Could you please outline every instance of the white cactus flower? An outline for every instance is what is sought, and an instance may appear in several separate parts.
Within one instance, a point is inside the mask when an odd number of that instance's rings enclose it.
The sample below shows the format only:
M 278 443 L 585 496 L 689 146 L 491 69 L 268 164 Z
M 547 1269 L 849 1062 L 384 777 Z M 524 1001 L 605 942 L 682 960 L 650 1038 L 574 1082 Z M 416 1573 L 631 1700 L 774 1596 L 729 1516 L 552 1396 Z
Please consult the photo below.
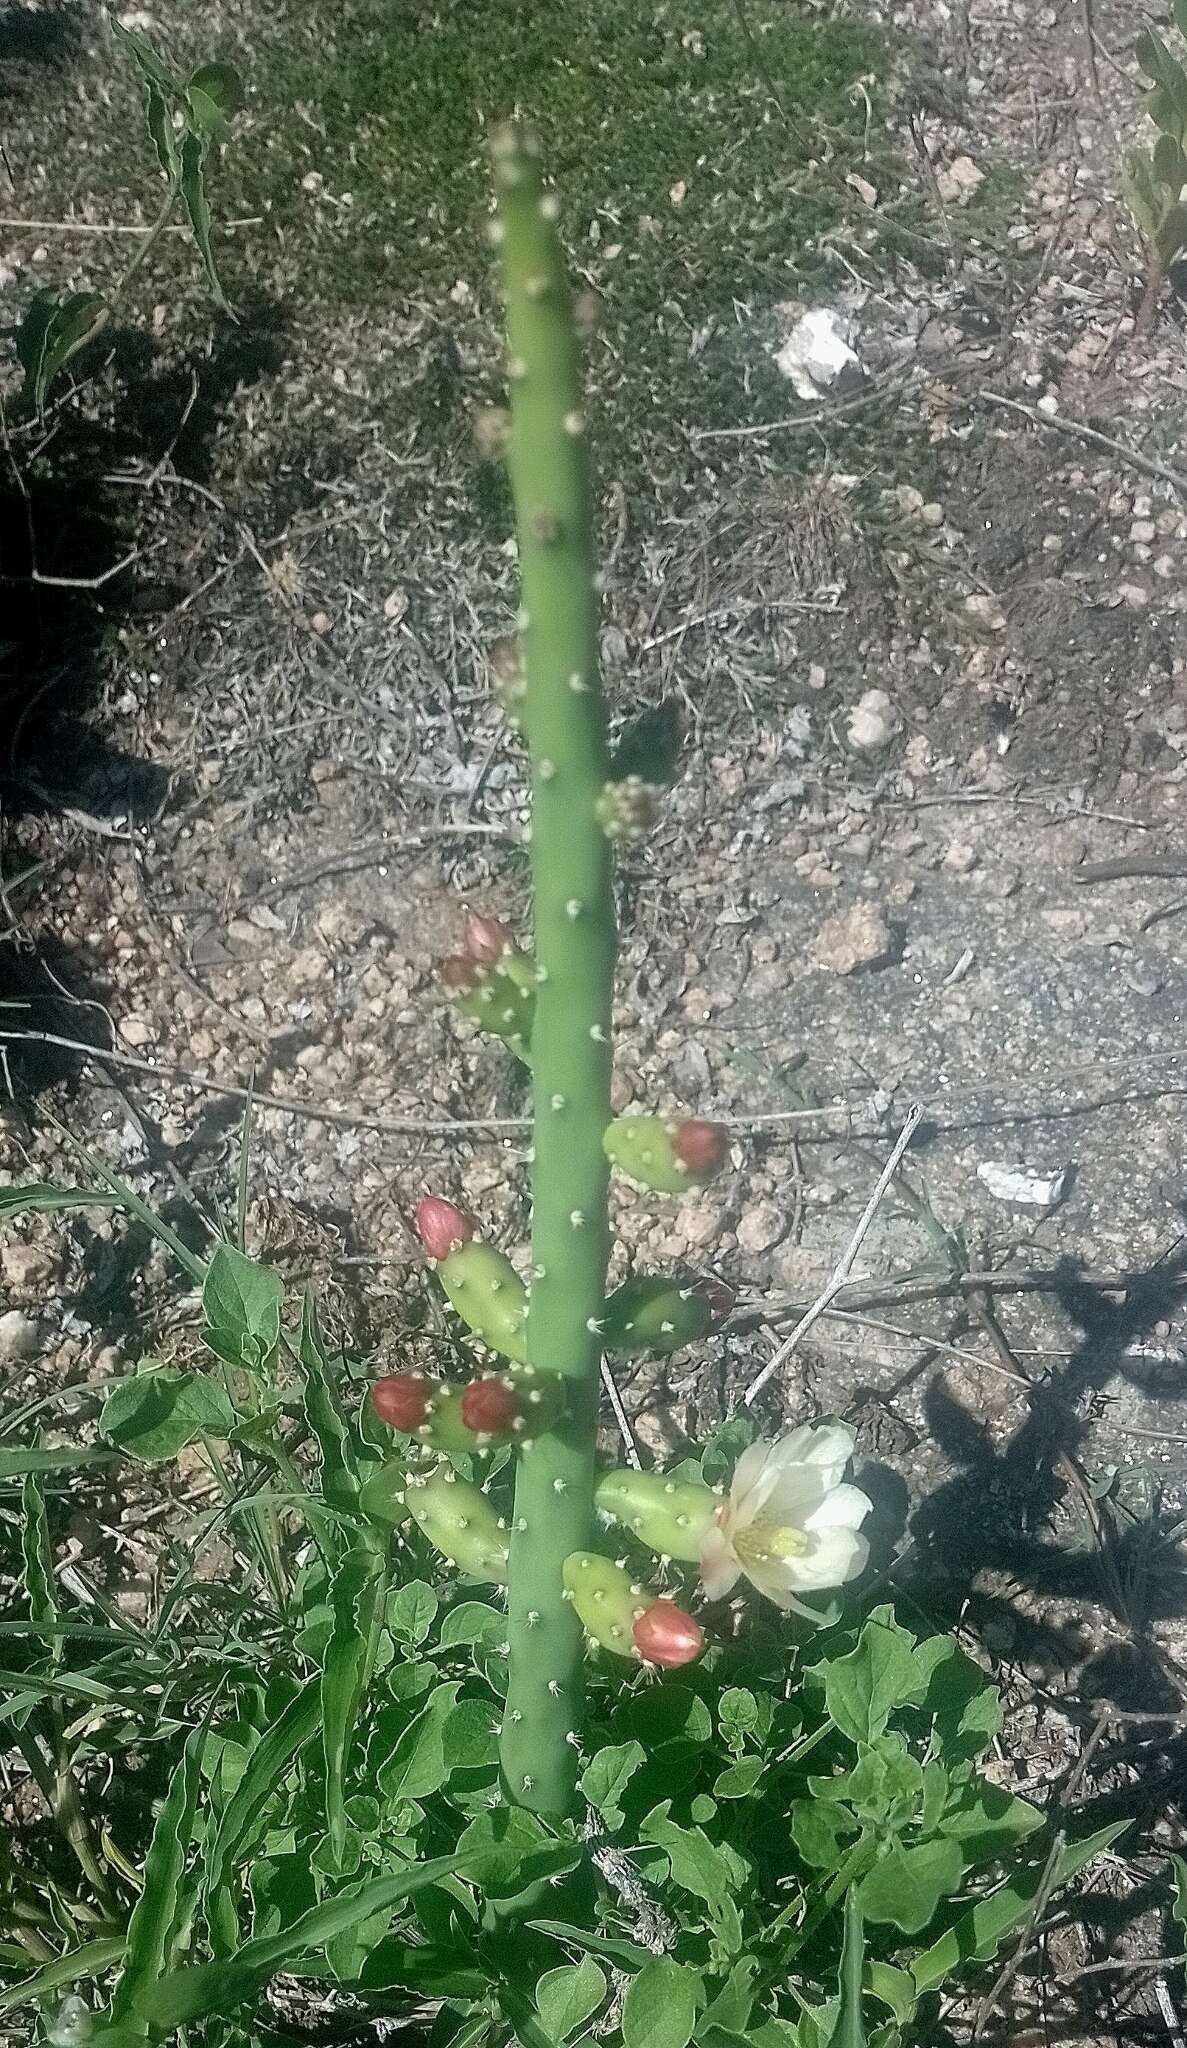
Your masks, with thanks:
M 869 1544 L 859 1528 L 873 1506 L 866 1494 L 843 1478 L 853 1450 L 854 1433 L 842 1424 L 804 1424 L 773 1442 L 758 1440 L 740 1455 L 727 1499 L 723 1501 L 701 1546 L 700 1571 L 705 1593 L 713 1601 L 727 1596 L 742 1575 L 764 1596 L 785 1610 L 801 1611 L 798 1595 L 842 1586 L 860 1573 L 868 1560 Z

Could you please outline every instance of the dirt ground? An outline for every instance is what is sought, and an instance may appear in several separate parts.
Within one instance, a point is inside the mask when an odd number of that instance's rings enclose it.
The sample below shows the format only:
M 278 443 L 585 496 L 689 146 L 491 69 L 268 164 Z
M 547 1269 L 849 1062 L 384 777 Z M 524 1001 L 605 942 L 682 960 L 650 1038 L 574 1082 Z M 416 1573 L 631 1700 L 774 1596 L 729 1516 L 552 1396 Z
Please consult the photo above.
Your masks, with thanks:
M 1118 193 L 1119 145 L 1140 130 L 1134 4 L 903 0 L 881 14 L 912 52 L 895 131 L 929 259 L 882 269 L 860 195 L 830 239 L 834 284 L 810 297 L 845 310 L 868 381 L 856 396 L 754 412 L 747 371 L 802 310 L 785 299 L 738 313 L 735 428 L 681 421 L 686 467 L 645 494 L 604 472 L 605 666 L 617 715 L 674 698 L 685 713 L 688 759 L 659 830 L 623 864 L 619 1103 L 723 1117 L 735 1130 L 733 1174 L 686 1203 L 622 1196 L 621 1237 L 641 1266 L 681 1261 L 741 1288 L 736 1316 L 714 1349 L 624 1378 L 625 1411 L 648 1450 L 696 1438 L 740 1397 L 836 1267 L 910 1105 L 925 1112 L 900 1187 L 880 1207 L 846 1287 L 758 1399 L 764 1420 L 835 1410 L 854 1417 L 896 1587 L 999 1659 L 1015 1715 L 1000 1767 L 1010 1783 L 1100 1797 L 1146 1772 L 1152 1828 L 1102 1881 L 1135 1906 L 1179 1822 L 1180 1737 L 1124 1715 L 1182 1715 L 1187 1686 L 1179 1526 L 1185 1475 L 1187 754 L 1187 455 L 1183 304 L 1169 288 L 1147 333 L 1134 335 L 1139 253 Z M 486 648 L 514 614 L 514 560 L 465 424 L 433 445 L 387 401 L 448 338 L 465 392 L 480 397 L 497 349 L 482 294 L 322 322 L 288 314 L 274 280 L 291 260 L 248 227 L 226 238 L 245 322 L 189 354 L 169 337 L 208 318 L 197 291 L 147 326 L 137 415 L 62 413 L 63 464 L 33 495 L 42 573 L 98 578 L 127 552 L 137 560 L 93 590 L 22 585 L 20 474 L 35 467 L 29 435 L 11 440 L 5 519 L 17 646 L 37 649 L 37 691 L 8 697 L 0 996 L 11 1003 L 0 1184 L 83 1176 L 55 1117 L 176 1219 L 231 1202 L 244 1089 L 254 1085 L 255 1243 L 383 1360 L 406 1355 L 421 1296 L 408 1213 L 426 1187 L 467 1201 L 512 1245 L 526 1224 L 524 1087 L 513 1067 L 448 1015 L 433 976 L 466 901 L 523 918 L 523 773 L 487 688 Z M 37 1354 L 5 1365 L 10 1401 L 77 1386 L 80 1408 L 129 1359 L 192 1346 L 196 1309 L 122 1223 L 46 1216 L 4 1225 L 0 1305 L 36 1322 Z M 46 169 L 46 135 L 74 92 L 71 54 L 46 67 L 20 56 L 6 134 L 13 218 L 112 217 L 119 195 L 86 188 L 86 147 Z M 79 259 L 76 242 L 0 222 L 0 273 L 13 293 Z M 1150 1976 L 1094 1980 L 1114 2039 L 1159 2026 Z M 116 1591 L 152 1583 L 155 1537 L 134 1525 L 106 1556 Z M 999 217 L 968 230 L 965 164 L 996 186 Z M 1048 1180 L 1039 1206 L 992 1192 L 987 1167 Z M 850 725 L 868 691 L 887 693 L 866 746 Z M 180 8 L 159 4 L 152 23 L 181 36 Z

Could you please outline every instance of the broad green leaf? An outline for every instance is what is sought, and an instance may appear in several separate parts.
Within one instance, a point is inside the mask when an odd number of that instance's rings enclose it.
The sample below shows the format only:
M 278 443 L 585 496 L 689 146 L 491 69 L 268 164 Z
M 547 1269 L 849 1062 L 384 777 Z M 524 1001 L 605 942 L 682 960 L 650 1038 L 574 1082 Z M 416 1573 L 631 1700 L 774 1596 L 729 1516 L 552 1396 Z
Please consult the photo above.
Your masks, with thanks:
M 1044 1880 L 1045 1866 L 1041 1863 L 1015 1875 L 988 1898 L 978 1902 L 928 1949 L 916 1957 L 910 1969 L 920 1996 L 935 1989 L 963 1965 L 990 1959 L 1008 1934 L 1025 1923 Z M 1057 1865 L 1053 1888 L 1061 1887 L 1105 1849 L 1131 1824 L 1127 1819 L 1111 1823 L 1090 1836 L 1066 1845 Z
M 93 1940 L 44 1964 L 30 1976 L 0 1992 L 0 2013 L 27 2004 L 32 2008 L 44 2000 L 48 1994 L 74 1984 L 104 1975 L 121 1961 L 126 1945 L 122 1936 Z
M 571 1869 L 581 1860 L 581 1846 L 571 1841 L 561 1841 L 533 1816 L 520 1808 L 500 1807 L 480 1813 L 464 1830 L 459 1841 L 459 1853 L 464 1857 L 468 1872 L 488 1896 L 506 1899 L 515 1896 L 538 1878 Z
M 140 2001 L 139 2012 L 154 2028 L 166 2033 L 215 2013 L 223 2016 L 245 2000 L 256 1996 L 267 1980 L 299 1956 L 323 1951 L 326 1945 L 368 1919 L 394 1908 L 413 1895 L 465 1869 L 464 1859 L 456 1856 L 429 1860 L 347 1890 L 310 1910 L 277 1934 L 249 1941 L 225 1960 L 175 1971 L 161 1979 Z
M 577 1965 L 563 1965 L 546 1973 L 536 1985 L 536 2007 L 541 2025 L 550 2042 L 562 2044 L 599 2010 L 607 1994 L 607 1978 L 598 1964 L 588 1954 Z
M 746 1737 L 755 1735 L 759 1727 L 759 1708 L 755 1695 L 746 1688 L 727 1688 L 721 1695 L 718 1705 L 718 1719 L 722 1736 L 731 1748 L 740 1748 Z
M 660 1847 L 668 1857 L 673 1883 L 705 1901 L 716 1932 L 729 1953 L 736 1953 L 741 1946 L 742 1932 L 738 1912 L 731 1895 L 736 1885 L 735 1870 L 726 1853 L 712 1844 L 699 1828 L 682 1828 L 667 1818 L 667 1803 L 652 1812 L 640 1825 L 640 1839 Z
M 350 1512 L 358 1506 L 359 1482 L 356 1473 L 356 1451 L 349 1424 L 338 1397 L 311 1292 L 307 1291 L 303 1300 L 301 1329 L 296 1354 L 304 1377 L 304 1407 L 306 1420 L 319 1448 L 322 1497 L 330 1506 Z
M 911 2020 L 917 2001 L 915 1983 L 909 1972 L 879 1961 L 870 1961 L 865 1964 L 863 1971 L 864 1988 L 891 2011 L 897 2024 L 903 2027 Z
M 1187 40 L 1187 0 L 1172 0 L 1172 9 L 1174 21 L 1180 34 Z
M 342 1558 L 332 1576 L 330 1593 L 333 1627 L 323 1666 L 320 1691 L 325 1778 L 326 1823 L 334 1857 L 341 1859 L 346 1839 L 345 1782 L 361 1699 L 371 1633 L 383 1571 L 382 1561 L 372 1549 L 361 1545 Z
M 702 1994 L 699 1974 L 667 1956 L 653 1957 L 632 1980 L 625 1997 L 621 2024 L 623 2048 L 686 2048 L 693 2035 Z
M 632 1734 L 638 1737 L 650 1758 L 661 1744 L 676 1742 L 704 1745 L 712 1740 L 712 1721 L 707 1706 L 697 1694 L 678 1684 L 664 1684 L 636 1695 L 627 1709 L 627 1720 Z
M 1161 133 L 1155 141 L 1152 156 L 1153 170 L 1160 183 L 1168 188 L 1171 199 L 1177 199 L 1183 185 L 1187 180 L 1187 159 L 1177 138 Z
M 755 1994 L 755 1982 L 760 1973 L 759 1963 L 752 1956 L 743 1956 L 733 1966 L 725 1983 L 710 2003 L 697 2029 L 698 2042 L 704 2042 L 706 2030 L 712 2026 L 728 2033 L 745 2035 L 749 2025 Z
M 280 1796 L 296 1755 L 317 1731 L 320 1719 L 320 1698 L 318 1688 L 307 1684 L 298 1692 L 252 1750 L 242 1778 L 222 1812 L 206 1857 L 205 1887 L 215 1948 L 229 1954 L 238 1938 L 238 1924 L 232 1878 L 257 1845 L 271 1805 Z
M 497 1760 L 499 1711 L 494 1702 L 484 1698 L 462 1697 L 446 1722 L 444 1730 L 444 1751 L 447 1773 L 450 1778 L 455 1770 L 470 1770 L 487 1766 Z
M 932 1920 L 942 1898 L 953 1895 L 961 1886 L 965 1865 L 958 1841 L 939 1835 L 931 1840 L 905 1848 L 896 1843 L 863 1879 L 859 1887 L 861 1910 L 870 1921 L 894 1925 L 909 1935 L 921 1932 Z
M 193 1837 L 201 1779 L 200 1761 L 205 1728 L 194 1729 L 187 1741 L 156 1821 L 143 1870 L 143 1885 L 128 1926 L 125 1962 L 112 1997 L 111 2014 L 114 2021 L 146 2018 L 146 2006 L 173 1961 L 175 1949 L 192 1910 L 194 1888 L 186 1882 L 186 1864 Z
M 23 1478 L 27 1475 L 68 1471 L 95 1464 L 112 1463 L 114 1453 L 101 1446 L 50 1447 L 38 1446 L 0 1446 L 0 1482 Z
M 543 1919 L 536 1919 L 526 1923 L 532 1930 L 549 1935 L 570 1947 L 584 1953 L 603 1957 L 620 1969 L 633 1973 L 649 1961 L 650 1951 L 638 1944 L 623 1938 L 608 1937 L 566 1922 Z
M 1120 181 L 1123 195 L 1139 227 L 1148 238 L 1153 239 L 1156 234 L 1161 214 L 1161 200 L 1153 181 L 1150 159 L 1141 151 L 1133 151 L 1127 156 L 1123 164 Z
M 975 1780 L 946 1811 L 939 1822 L 939 1833 L 959 1840 L 967 1869 L 973 1868 L 1009 1854 L 1015 1846 L 1042 1825 L 1042 1815 L 1036 1808 L 1005 1790 L 982 1780 Z
M 863 1974 L 865 1959 L 865 1944 L 859 1888 L 851 1884 L 846 1891 L 844 1903 L 842 1952 L 838 1976 L 839 2012 L 836 2026 L 829 2048 L 867 2048 L 863 2014 Z
M 102 296 L 88 291 L 71 294 L 60 302 L 47 292 L 35 296 L 16 335 L 16 351 L 26 374 L 26 393 L 40 413 L 52 378 L 105 326 L 110 312 Z
M 226 64 L 212 63 L 202 67 L 191 75 L 186 88 L 186 95 L 193 124 L 200 134 L 218 141 L 224 141 L 230 133 L 230 120 L 245 105 L 245 93 L 241 77 L 234 67 Z
M 839 1868 L 860 1828 L 857 1820 L 843 1804 L 817 1798 L 793 1801 L 790 1811 L 790 1827 L 793 1841 L 805 1861 L 815 1868 L 828 1872 Z
M 386 1624 L 391 1633 L 401 1642 L 417 1648 L 425 1641 L 432 1629 L 439 1607 L 437 1595 L 429 1585 L 422 1581 L 416 1580 L 399 1587 L 388 1602 L 386 1612 Z
M 127 1377 L 114 1387 L 105 1402 L 98 1427 L 119 1450 L 147 1464 L 175 1458 L 179 1451 L 207 1435 L 227 1439 L 236 1426 L 238 1417 L 222 1384 L 205 1374 L 157 1368 Z
M 231 1245 L 219 1244 L 210 1260 L 202 1290 L 202 1305 L 207 1326 L 206 1341 L 226 1362 L 258 1372 L 267 1366 L 278 1346 L 283 1286 L 279 1276 L 271 1269 L 251 1259 Z
M 999 1694 L 983 1670 L 950 1638 L 929 1674 L 922 1712 L 933 1717 L 941 1754 L 950 1767 L 959 1759 L 972 1761 L 982 1754 L 1003 1725 Z
M 1181 114 L 1187 115 L 1187 75 L 1151 26 L 1146 26 L 1140 31 L 1134 46 L 1138 64 L 1147 77 L 1167 94 Z
M 1156 237 L 1159 254 L 1168 265 L 1187 241 L 1187 205 L 1176 203 L 1165 211 L 1159 223 Z
M 714 1796 L 719 1799 L 740 1798 L 748 1797 L 754 1790 L 762 1776 L 765 1768 L 764 1758 L 755 1756 L 740 1758 L 720 1773 L 713 1786 Z
M 1187 1861 L 1182 1856 L 1172 1852 L 1169 1857 L 1172 1882 L 1171 1887 L 1172 1917 L 1180 1927 L 1187 1929 Z M 1187 0 L 1183 2 L 1187 8 Z
M 147 78 L 144 82 L 145 116 L 147 129 L 163 174 L 171 187 L 176 187 L 180 181 L 181 166 L 173 125 L 172 104 L 158 86 Z
M 506 1640 L 507 1619 L 505 1614 L 483 1602 L 470 1600 L 450 1609 L 443 1617 L 438 1632 L 438 1647 L 442 1649 L 475 1643 L 485 1643 L 495 1647 Z
M 205 171 L 209 145 L 206 139 L 192 129 L 183 136 L 181 147 L 181 192 L 195 241 L 204 264 L 212 291 L 218 305 L 226 312 L 232 313 L 216 269 L 211 238 L 211 215 L 205 188 Z
M 823 1678 L 827 1709 L 834 1723 L 852 1742 L 871 1743 L 883 1732 L 892 1711 L 919 1698 L 922 1691 L 921 1677 L 914 1655 L 914 1639 L 895 1622 L 890 1607 L 875 1609 L 866 1622 L 854 1651 L 815 1668 Z
M 392 1805 L 401 1801 L 422 1800 L 440 1789 L 447 1779 L 444 1745 L 445 1726 L 456 1705 L 461 1688 L 458 1682 L 437 1686 L 424 1708 L 402 1732 L 390 1754 L 379 1766 L 377 1784 L 384 1799 Z
M 608 1826 L 615 1828 L 621 1825 L 624 1818 L 620 1802 L 623 1793 L 631 1777 L 645 1760 L 645 1751 L 640 1743 L 632 1741 L 623 1744 L 606 1746 L 596 1753 L 582 1775 L 580 1782 L 582 1792 L 589 1805 L 600 1813 Z

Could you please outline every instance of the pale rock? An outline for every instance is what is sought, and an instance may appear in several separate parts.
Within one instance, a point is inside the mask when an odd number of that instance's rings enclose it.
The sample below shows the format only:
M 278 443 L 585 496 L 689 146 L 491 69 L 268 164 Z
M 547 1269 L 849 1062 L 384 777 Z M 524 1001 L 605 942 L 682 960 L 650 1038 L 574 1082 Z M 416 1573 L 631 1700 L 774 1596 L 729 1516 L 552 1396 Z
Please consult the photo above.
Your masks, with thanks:
M 850 713 L 847 734 L 849 745 L 859 751 L 877 751 L 888 745 L 893 738 L 901 722 L 899 714 L 886 691 L 875 688 L 865 692 Z
M 978 857 L 976 849 L 966 842 L 953 841 L 948 847 L 943 857 L 942 866 L 947 872 L 955 874 L 966 874 L 975 867 Z
M 880 910 L 873 903 L 860 903 L 829 918 L 821 927 L 812 944 L 812 956 L 817 965 L 846 976 L 864 968 L 872 967 L 888 959 L 893 949 L 893 938 L 889 927 Z
M 0 1364 L 23 1364 L 37 1355 L 41 1342 L 39 1325 L 19 1309 L 12 1309 L 0 1315 Z
M 742 1213 L 736 1228 L 738 1248 L 748 1255 L 758 1255 L 772 1248 L 784 1233 L 786 1224 L 783 1210 L 771 1202 L 759 1202 Z
M 978 593 L 966 597 L 964 609 L 967 613 L 988 631 L 997 632 L 1005 630 L 1006 624 L 1006 617 L 997 599 L 990 595 Z
M 147 1019 L 134 1015 L 122 1019 L 119 1026 L 120 1036 L 132 1047 L 141 1047 L 152 1043 L 156 1036 L 155 1028 Z
M 288 978 L 291 985 L 298 988 L 312 987 L 325 978 L 329 971 L 329 961 L 317 947 L 306 947 L 297 954 L 289 966 Z
M 984 180 L 985 174 L 966 154 L 954 159 L 950 165 L 938 169 L 936 173 L 936 185 L 943 199 L 948 203 L 964 205 L 973 197 Z
M 993 1198 L 1013 1204 L 1049 1210 L 1057 1206 L 1065 1191 L 1070 1171 L 1067 1165 L 1045 1172 L 1020 1164 L 1002 1164 L 984 1161 L 977 1166 L 977 1175 Z
M 723 1226 L 723 1211 L 717 1204 L 697 1197 L 688 1197 L 680 1206 L 673 1223 L 673 1234 L 683 1239 L 690 1248 L 700 1249 L 716 1242 L 720 1238 Z
M 17 1243 L 5 1247 L 0 1255 L 0 1270 L 7 1285 L 19 1292 L 35 1292 L 49 1285 L 54 1276 L 57 1262 L 51 1254 L 41 1247 L 29 1244 Z

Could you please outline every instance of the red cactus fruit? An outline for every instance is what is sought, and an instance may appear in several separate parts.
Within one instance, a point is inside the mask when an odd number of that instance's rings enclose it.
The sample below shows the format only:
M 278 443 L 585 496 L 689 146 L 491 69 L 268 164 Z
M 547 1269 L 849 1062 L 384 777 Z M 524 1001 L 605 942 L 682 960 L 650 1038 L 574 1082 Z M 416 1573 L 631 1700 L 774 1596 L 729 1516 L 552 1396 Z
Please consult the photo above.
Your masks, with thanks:
M 432 1390 L 431 1384 L 424 1376 L 413 1373 L 402 1373 L 379 1379 L 371 1389 L 372 1406 L 379 1419 L 392 1428 L 411 1433 L 422 1425 L 429 1411 L 429 1403 Z
M 465 954 L 454 954 L 443 957 L 438 964 L 438 971 L 441 981 L 449 988 L 467 990 L 475 987 L 482 977 L 478 962 Z
M 704 1632 L 693 1617 L 666 1598 L 659 1598 L 635 1621 L 632 1634 L 635 1647 L 645 1661 L 666 1668 L 677 1668 L 697 1660 L 706 1648 Z
M 488 1377 L 472 1381 L 463 1392 L 461 1403 L 461 1418 L 465 1427 L 480 1435 L 501 1436 L 508 1435 L 522 1411 L 518 1395 L 498 1377 Z
M 488 968 L 497 964 L 513 941 L 508 927 L 499 919 L 469 910 L 464 917 L 463 940 L 465 954 L 477 965 Z
M 705 1120 L 689 1119 L 680 1123 L 672 1138 L 672 1147 L 676 1157 L 689 1171 L 698 1175 L 707 1175 L 717 1172 L 725 1162 L 729 1142 L 728 1133 L 722 1125 Z
M 416 1225 L 423 1247 L 431 1259 L 441 1261 L 453 1250 L 469 1242 L 474 1237 L 475 1227 L 473 1220 L 453 1204 L 442 1198 L 427 1196 L 417 1204 Z

